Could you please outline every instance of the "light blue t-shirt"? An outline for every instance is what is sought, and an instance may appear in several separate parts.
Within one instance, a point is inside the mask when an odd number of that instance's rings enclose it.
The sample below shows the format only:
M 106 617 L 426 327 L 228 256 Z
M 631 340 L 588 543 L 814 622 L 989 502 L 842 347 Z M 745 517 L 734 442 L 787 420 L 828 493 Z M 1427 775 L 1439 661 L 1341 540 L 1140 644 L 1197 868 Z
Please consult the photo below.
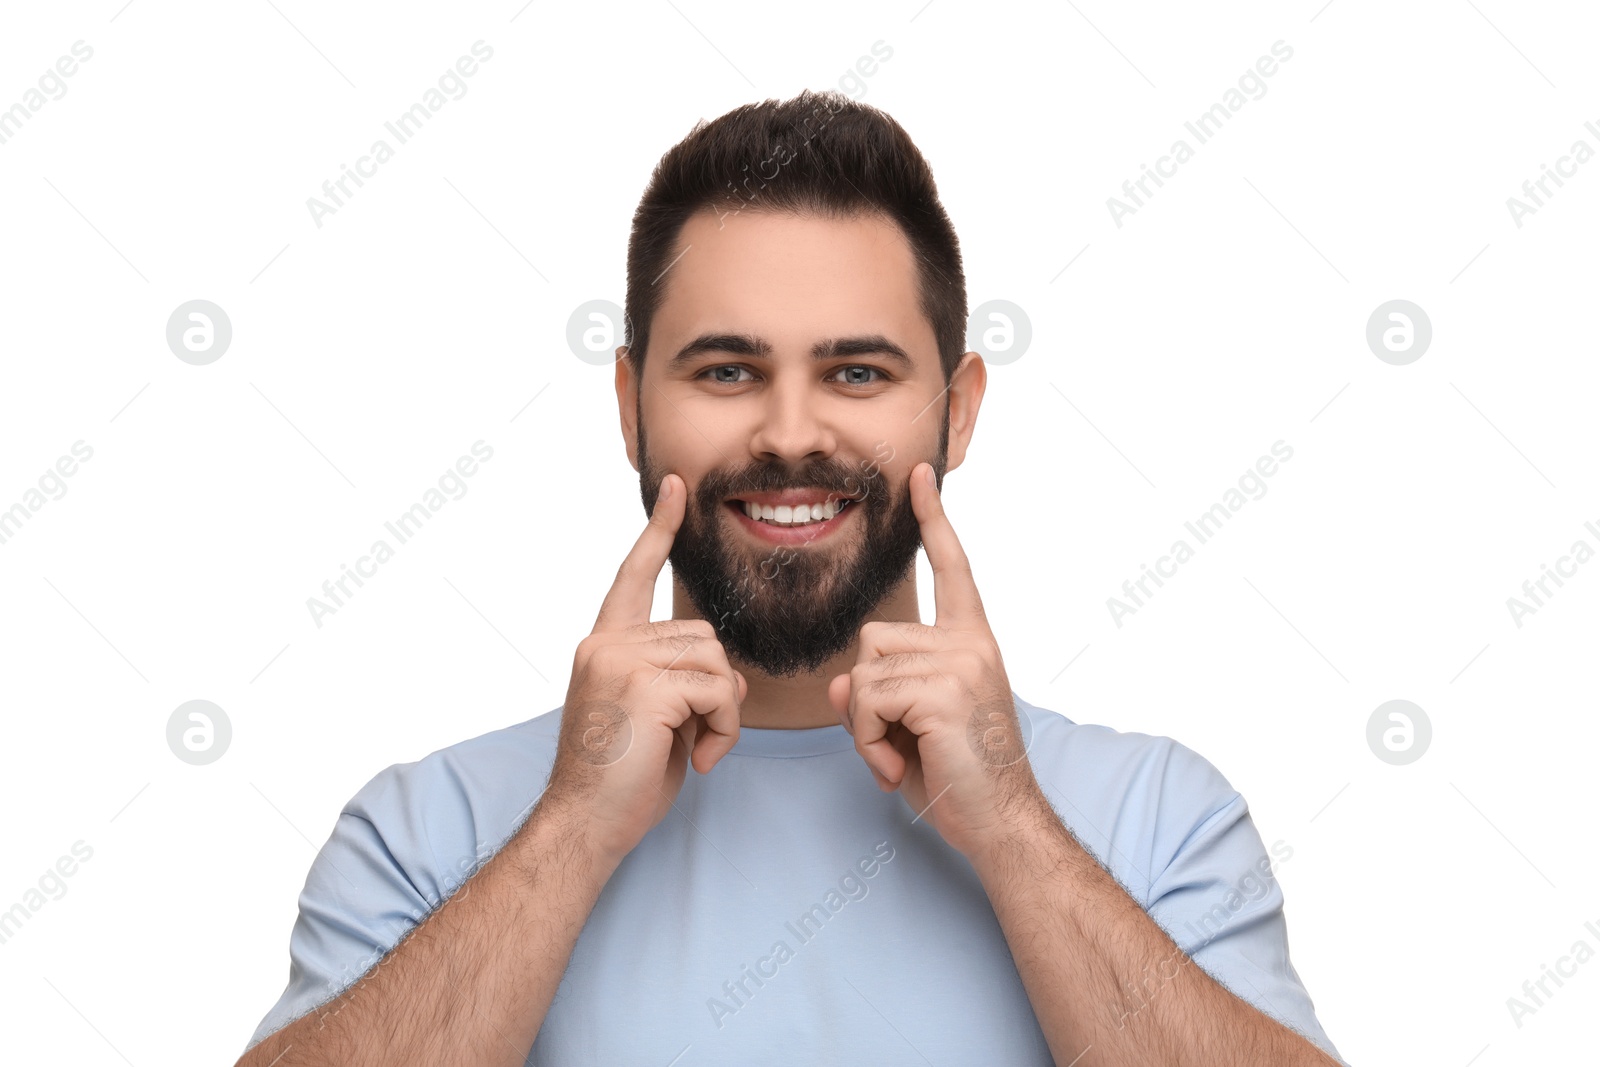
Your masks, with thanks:
M 1051 1065 L 1051 1056 L 992 906 L 971 864 L 897 793 L 881 793 L 842 725 L 796 730 L 742 728 L 736 746 L 704 777 L 690 768 L 674 808 L 615 869 L 583 928 L 527 1063 L 552 1066 L 882 1063 Z M 1337 1056 L 1289 959 L 1282 891 L 1270 871 L 1291 851 L 1278 843 L 1269 857 L 1242 797 L 1208 761 L 1169 738 L 1080 725 L 1014 695 L 1034 773 L 1062 820 L 1189 957 L 1233 993 Z M 561 717 L 561 708 L 379 772 L 346 805 L 309 871 L 290 939 L 290 981 L 249 1044 L 325 1003 L 361 977 L 504 844 L 523 823 L 547 781 Z M 1178 960 L 1150 972 L 1117 1009 L 1120 1013 L 1157 999 Z

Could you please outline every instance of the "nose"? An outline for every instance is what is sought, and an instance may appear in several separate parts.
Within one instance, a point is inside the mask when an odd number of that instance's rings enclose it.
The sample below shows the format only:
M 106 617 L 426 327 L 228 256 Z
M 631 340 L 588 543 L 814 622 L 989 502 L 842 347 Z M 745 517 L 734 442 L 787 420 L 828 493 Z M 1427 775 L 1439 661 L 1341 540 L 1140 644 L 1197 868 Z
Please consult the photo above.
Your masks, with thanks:
M 755 456 L 769 461 L 776 460 L 794 466 L 832 455 L 837 450 L 837 436 L 822 407 L 823 399 L 810 389 L 810 383 L 795 375 L 784 381 L 775 375 L 758 413 L 759 421 L 750 437 L 750 451 Z

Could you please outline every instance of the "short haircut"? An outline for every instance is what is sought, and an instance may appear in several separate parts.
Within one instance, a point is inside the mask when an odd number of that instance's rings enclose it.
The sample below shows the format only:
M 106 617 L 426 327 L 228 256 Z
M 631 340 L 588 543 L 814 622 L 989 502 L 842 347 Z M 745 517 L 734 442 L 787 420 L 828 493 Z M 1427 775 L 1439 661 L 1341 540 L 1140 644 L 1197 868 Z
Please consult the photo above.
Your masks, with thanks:
M 708 123 L 703 119 L 659 160 L 635 213 L 628 245 L 625 342 L 634 374 L 641 376 L 653 318 L 664 297 L 664 284 L 656 284 L 668 270 L 684 223 L 695 213 L 711 208 L 719 213 L 756 212 L 839 218 L 877 215 L 896 224 L 906 237 L 918 267 L 920 306 L 936 337 L 943 377 L 947 386 L 966 349 L 967 302 L 958 238 L 939 198 L 929 165 L 904 129 L 888 114 L 836 91 L 804 91 L 789 100 L 745 104 Z

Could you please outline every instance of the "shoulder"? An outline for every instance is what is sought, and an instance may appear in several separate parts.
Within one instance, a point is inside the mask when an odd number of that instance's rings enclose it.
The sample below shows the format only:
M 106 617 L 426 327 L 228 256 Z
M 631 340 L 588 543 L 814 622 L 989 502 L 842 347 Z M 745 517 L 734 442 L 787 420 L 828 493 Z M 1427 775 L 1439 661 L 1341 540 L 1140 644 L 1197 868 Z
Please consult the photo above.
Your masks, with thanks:
M 1059 778 L 1070 776 L 1075 791 L 1091 784 L 1120 794 L 1156 787 L 1172 795 L 1226 803 L 1236 792 L 1221 771 L 1197 751 L 1168 736 L 1118 730 L 1108 726 L 1075 722 L 1061 713 L 1033 705 L 1014 693 L 1019 715 L 1025 717 L 1024 730 L 1032 733 L 1025 740 L 1035 771 Z
M 525 820 L 542 793 L 554 758 L 562 708 L 558 707 L 533 718 L 448 745 L 411 762 L 393 764 L 376 773 L 346 804 L 341 813 L 370 822 L 394 858 L 408 857 L 447 876 L 463 877 L 495 853 Z
M 1312 1002 L 1290 962 L 1283 893 L 1273 874 L 1276 864 L 1292 856 L 1293 850 L 1274 842 L 1270 856 L 1253 824 L 1245 799 L 1209 760 L 1172 738 L 1075 723 L 1056 713 L 1028 704 L 1017 697 L 1018 710 L 1035 732 L 1028 756 L 1042 787 L 1064 822 L 1180 948 L 1232 993 L 1315 1042 L 1335 1058 L 1339 1054 L 1318 1023 Z
M 1032 767 L 1042 789 L 1070 828 L 1142 903 L 1154 881 L 1199 829 L 1225 812 L 1247 812 L 1243 798 L 1216 766 L 1193 749 L 1170 737 L 1076 722 L 1062 714 L 1029 703 L 1014 693 Z
M 416 924 L 447 898 L 514 833 L 542 791 L 553 757 L 560 718 L 560 710 L 450 745 L 412 762 L 391 765 L 376 774 L 346 803 L 308 872 L 290 941 L 291 975 L 283 994 L 258 1027 L 250 1045 L 337 995 L 370 969 Z

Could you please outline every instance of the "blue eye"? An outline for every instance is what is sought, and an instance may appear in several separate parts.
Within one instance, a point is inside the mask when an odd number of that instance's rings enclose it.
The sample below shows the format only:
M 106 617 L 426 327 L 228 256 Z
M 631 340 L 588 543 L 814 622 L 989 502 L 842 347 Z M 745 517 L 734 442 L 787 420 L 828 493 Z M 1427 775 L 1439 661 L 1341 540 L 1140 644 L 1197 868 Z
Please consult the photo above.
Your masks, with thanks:
M 880 379 L 884 376 L 883 372 L 874 367 L 862 365 L 853 365 L 853 366 L 841 368 L 840 373 L 851 371 L 867 371 L 878 375 Z M 863 386 L 874 384 L 872 381 L 853 381 L 844 383 L 852 385 Z

